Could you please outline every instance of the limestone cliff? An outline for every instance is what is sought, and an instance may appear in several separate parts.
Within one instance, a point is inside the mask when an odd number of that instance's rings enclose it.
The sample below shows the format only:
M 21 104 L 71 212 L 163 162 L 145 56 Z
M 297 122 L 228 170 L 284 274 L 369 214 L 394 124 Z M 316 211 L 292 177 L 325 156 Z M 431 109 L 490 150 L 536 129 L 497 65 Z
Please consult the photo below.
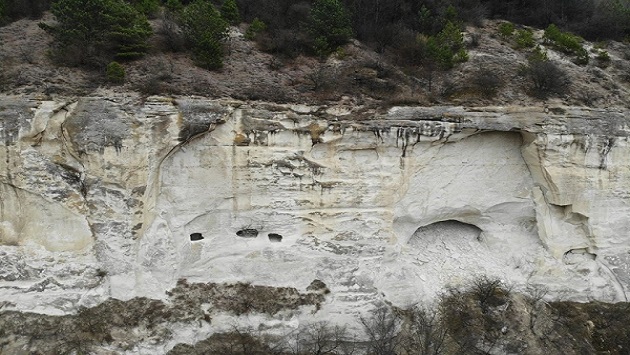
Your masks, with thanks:
M 167 292 L 183 279 L 191 283 L 246 283 L 306 290 L 313 280 L 321 280 L 331 292 L 317 309 L 286 314 L 282 321 L 290 326 L 304 319 L 348 320 L 384 301 L 402 307 L 431 300 L 448 285 L 457 285 L 482 274 L 500 278 L 517 288 L 548 287 L 548 298 L 575 300 L 627 301 L 630 290 L 630 145 L 630 113 L 625 109 L 593 109 L 582 107 L 396 107 L 380 110 L 341 103 L 335 106 L 283 105 L 186 97 L 175 99 L 114 94 L 107 97 L 86 97 L 48 101 L 25 97 L 0 97 L 0 309 L 58 315 L 75 313 L 81 306 L 93 307 L 111 298 L 123 300 L 139 297 L 168 300 Z M 182 330 L 178 341 L 200 339 L 213 332 L 204 328 L 195 332 Z

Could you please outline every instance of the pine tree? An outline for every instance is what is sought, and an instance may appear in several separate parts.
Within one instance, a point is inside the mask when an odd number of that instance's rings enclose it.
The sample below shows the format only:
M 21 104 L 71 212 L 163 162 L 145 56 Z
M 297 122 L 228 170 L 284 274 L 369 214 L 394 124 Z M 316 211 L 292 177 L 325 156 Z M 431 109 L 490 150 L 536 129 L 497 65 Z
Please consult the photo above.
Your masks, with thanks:
M 160 5 L 160 0 L 127 0 L 137 11 L 147 16 L 154 16 L 158 12 Z
M 469 58 L 465 48 L 461 31 L 459 26 L 448 20 L 443 29 L 435 36 L 428 37 L 427 46 L 428 52 L 432 60 L 436 62 L 441 69 L 450 69 L 457 63 L 466 61 Z
M 310 26 L 309 30 L 314 42 L 314 49 L 320 55 L 329 54 L 341 45 L 346 44 L 353 34 L 350 18 L 342 3 L 338 0 L 317 0 L 311 9 L 310 18 Z
M 57 25 L 51 25 L 40 23 L 41 27 L 52 35 L 54 39 L 52 55 L 63 63 L 71 65 L 88 65 L 97 66 L 101 63 L 106 62 L 112 57 L 120 59 L 132 59 L 144 55 L 148 49 L 147 40 L 151 34 L 151 28 L 145 16 L 137 11 L 130 5 L 122 0 L 59 0 L 53 4 L 51 9 L 57 20 Z
M 239 10 L 237 4 L 235 0 L 225 0 L 222 5 L 220 11 L 222 16 L 228 23 L 232 25 L 236 25 L 240 23 L 240 17 Z
M 227 35 L 228 23 L 222 18 L 220 13 L 210 2 L 203 0 L 197 0 L 184 9 L 181 16 L 182 27 L 185 36 L 192 48 L 193 54 L 193 58 L 198 66 L 211 70 L 222 68 L 223 62 L 223 43 Z

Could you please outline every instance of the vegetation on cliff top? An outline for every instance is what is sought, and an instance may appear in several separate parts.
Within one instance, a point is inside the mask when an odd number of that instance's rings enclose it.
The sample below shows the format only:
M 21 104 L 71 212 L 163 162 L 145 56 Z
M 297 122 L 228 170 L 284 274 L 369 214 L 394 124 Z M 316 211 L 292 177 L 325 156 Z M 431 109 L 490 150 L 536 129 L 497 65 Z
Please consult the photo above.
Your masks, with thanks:
M 557 98 L 569 102 L 602 105 L 626 101 L 628 74 L 627 61 L 630 51 L 622 41 L 630 35 L 630 0 L 573 1 L 545 2 L 540 0 L 516 1 L 475 0 L 429 1 L 395 0 L 385 2 L 372 0 L 90 0 L 0 0 L 1 36 L 4 42 L 0 90 L 11 91 L 39 90 L 48 93 L 88 92 L 102 85 L 150 94 L 196 94 L 208 96 L 228 96 L 249 100 L 320 102 L 347 96 L 359 99 L 378 100 L 387 104 L 409 104 L 462 101 L 471 103 L 524 101 Z M 44 30 L 16 38 L 14 34 L 29 23 L 24 18 L 39 22 Z M 122 82 L 107 75 L 107 66 L 113 61 L 119 62 L 125 74 Z M 601 82 L 602 90 L 585 90 L 584 85 Z M 75 78 L 85 78 L 83 85 L 68 84 Z M 583 67 L 578 69 L 568 65 L 568 61 Z M 527 60 L 538 55 L 539 61 Z M 592 45 L 585 40 L 599 40 Z

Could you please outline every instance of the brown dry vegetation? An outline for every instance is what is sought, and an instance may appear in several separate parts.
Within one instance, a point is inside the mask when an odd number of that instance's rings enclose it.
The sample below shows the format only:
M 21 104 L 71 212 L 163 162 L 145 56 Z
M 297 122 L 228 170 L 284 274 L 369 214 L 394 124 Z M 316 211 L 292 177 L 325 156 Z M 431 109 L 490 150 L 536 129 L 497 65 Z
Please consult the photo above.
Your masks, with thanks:
M 199 325 L 212 322 L 211 313 L 226 312 L 237 315 L 259 313 L 274 314 L 284 310 L 295 310 L 302 306 L 310 305 L 318 308 L 324 297 L 321 293 L 301 293 L 292 288 L 279 288 L 238 283 L 234 284 L 190 284 L 182 280 L 169 292 L 170 298 L 168 302 L 139 297 L 126 301 L 110 299 L 95 307 L 82 309 L 75 315 L 56 316 L 14 311 L 0 311 L 0 354 L 13 353 L 21 348 L 25 353 L 52 354 L 90 353 L 94 348 L 106 346 L 124 350 L 131 349 L 145 338 L 154 338 L 158 341 L 165 341 L 171 337 L 170 324 L 177 322 L 193 322 Z M 202 304 L 212 304 L 211 308 L 207 311 L 202 308 Z
M 298 355 L 319 354 L 318 350 L 328 346 L 327 354 L 413 355 L 466 354 L 529 354 L 533 355 L 554 354 L 628 354 L 630 347 L 630 337 L 627 331 L 627 321 L 630 317 L 630 305 L 626 303 L 609 304 L 598 302 L 583 303 L 569 302 L 546 302 L 540 297 L 542 293 L 532 296 L 513 292 L 500 281 L 481 277 L 464 288 L 448 290 L 442 297 L 438 308 L 434 310 L 418 307 L 406 310 L 385 307 L 359 320 L 364 328 L 364 335 L 358 339 L 351 336 L 344 328 L 321 322 L 304 325 L 299 329 L 281 336 L 271 336 L 255 330 L 235 328 L 231 332 L 215 335 L 194 345 L 178 344 L 170 354 L 205 354 L 209 353 L 234 354 L 269 354 Z M 303 339 L 316 339 L 320 347 L 304 346 L 312 343 Z M 303 335 L 309 330 L 318 329 L 309 337 Z
M 268 334 L 255 328 L 240 328 L 235 325 L 229 333 L 217 333 L 196 344 L 177 344 L 170 354 L 264 354 L 301 355 L 322 353 L 333 354 L 375 354 L 404 355 L 473 354 L 609 354 L 618 355 L 627 354 L 630 344 L 627 322 L 630 317 L 630 305 L 626 303 L 609 304 L 605 303 L 545 302 L 540 293 L 530 296 L 513 292 L 497 279 L 479 278 L 464 288 L 448 290 L 442 297 L 438 307 L 434 309 L 419 307 L 406 310 L 385 307 L 357 321 L 364 326 L 364 336 L 352 335 L 345 327 L 326 322 L 302 323 L 299 329 L 283 334 Z M 190 284 L 181 280 L 169 294 L 168 302 L 140 297 L 125 301 L 111 299 L 93 308 L 84 308 L 74 315 L 56 316 L 10 311 L 0 312 L 0 353 L 14 353 L 19 349 L 25 353 L 52 354 L 77 353 L 91 353 L 99 349 L 130 350 L 147 339 L 161 344 L 173 338 L 172 325 L 176 323 L 200 326 L 213 322 L 212 315 L 219 312 L 241 315 L 264 313 L 270 315 L 293 310 L 305 305 L 317 307 L 324 299 L 325 292 L 301 293 L 291 288 L 279 288 L 242 284 Z M 205 311 L 203 305 L 212 305 Z

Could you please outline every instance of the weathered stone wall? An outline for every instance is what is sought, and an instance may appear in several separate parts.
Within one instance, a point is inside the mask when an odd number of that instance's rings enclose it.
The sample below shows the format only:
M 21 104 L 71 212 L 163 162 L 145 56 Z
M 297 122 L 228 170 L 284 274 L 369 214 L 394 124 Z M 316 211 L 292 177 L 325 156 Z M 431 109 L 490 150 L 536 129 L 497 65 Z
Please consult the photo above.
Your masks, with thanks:
M 7 310 L 60 314 L 74 313 L 81 306 L 94 306 L 112 297 L 124 300 L 139 296 L 162 299 L 180 278 L 195 282 L 244 282 L 303 290 L 315 279 L 323 280 L 332 293 L 316 314 L 294 315 L 295 319 L 350 319 L 386 300 L 400 307 L 429 301 L 447 285 L 457 285 L 482 274 L 499 277 L 518 288 L 535 285 L 550 289 L 549 297 L 578 300 L 625 301 L 630 290 L 630 200 L 629 112 L 569 107 L 430 107 L 397 107 L 381 111 L 358 107 L 317 107 L 189 98 L 148 98 L 116 94 L 111 96 L 49 101 L 11 97 L 0 97 L 0 252 L 0 306 Z

